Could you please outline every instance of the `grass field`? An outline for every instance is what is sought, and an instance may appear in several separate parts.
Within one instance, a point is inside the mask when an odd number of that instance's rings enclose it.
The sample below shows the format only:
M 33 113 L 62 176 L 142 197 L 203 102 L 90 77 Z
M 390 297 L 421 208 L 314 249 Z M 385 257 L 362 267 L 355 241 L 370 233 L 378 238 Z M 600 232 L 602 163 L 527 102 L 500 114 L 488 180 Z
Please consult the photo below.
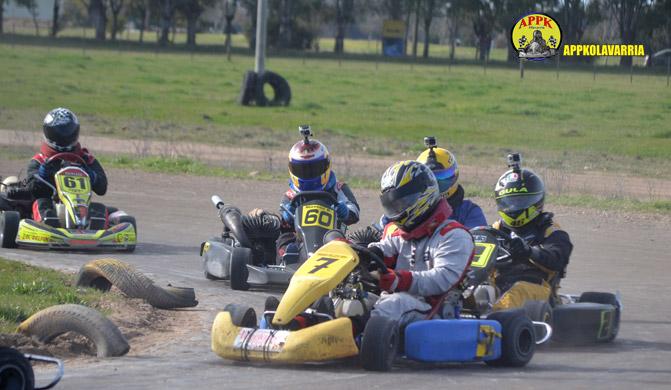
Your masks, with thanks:
M 344 147 L 379 156 L 421 149 L 421 137 L 431 133 L 458 152 L 461 161 L 500 160 L 507 150 L 518 150 L 550 166 L 572 170 L 603 169 L 669 177 L 671 170 L 671 90 L 662 76 L 636 75 L 632 84 L 628 74 L 599 74 L 595 81 L 591 72 L 561 70 L 557 80 L 553 64 L 529 66 L 522 81 L 515 69 L 460 66 L 453 67 L 328 60 L 268 59 L 267 67 L 285 76 L 291 82 L 293 99 L 290 107 L 260 108 L 239 106 L 235 103 L 243 73 L 253 65 L 253 58 L 237 56 L 229 63 L 222 56 L 117 52 L 101 50 L 80 50 L 0 45 L 0 128 L 38 129 L 45 112 L 56 106 L 68 106 L 82 116 L 83 131 L 120 137 L 151 138 L 287 148 L 295 136 L 296 124 L 311 123 L 319 137 L 335 144 L 334 151 L 342 153 Z
M 14 333 L 18 324 L 39 310 L 55 305 L 69 303 L 88 305 L 94 305 L 102 298 L 102 293 L 93 289 L 75 287 L 73 277 L 60 272 L 40 267 L 31 266 L 20 262 L 0 258 L 0 333 Z

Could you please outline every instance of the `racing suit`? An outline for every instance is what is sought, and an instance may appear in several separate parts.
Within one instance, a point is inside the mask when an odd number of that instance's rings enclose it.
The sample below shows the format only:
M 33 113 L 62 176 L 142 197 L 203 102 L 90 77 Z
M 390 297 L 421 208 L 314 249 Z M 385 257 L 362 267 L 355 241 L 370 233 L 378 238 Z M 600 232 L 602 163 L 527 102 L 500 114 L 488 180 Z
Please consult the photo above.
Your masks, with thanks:
M 35 154 L 28 164 L 26 185 L 30 190 L 33 196 L 36 200 L 33 204 L 33 218 L 37 221 L 42 221 L 47 224 L 53 226 L 58 226 L 59 222 L 56 213 L 52 197 L 53 190 L 34 176 L 39 174 L 40 167 L 45 164 L 50 157 L 56 155 L 58 152 L 51 148 L 46 143 L 42 143 L 39 153 Z M 106 193 L 107 187 L 107 180 L 105 172 L 100 164 L 90 152 L 86 149 L 77 144 L 71 153 L 78 155 L 83 158 L 86 164 L 83 168 L 89 173 L 92 190 L 97 194 L 102 196 Z M 90 217 L 92 222 L 106 218 L 104 206 L 96 203 L 91 203 L 89 211 Z M 54 162 L 56 169 L 51 172 L 46 180 L 51 184 L 55 186 L 53 174 L 64 165 L 62 160 Z
M 484 214 L 481 208 L 475 203 L 470 200 L 464 198 L 464 192 L 463 188 L 460 184 L 457 190 L 450 198 L 445 198 L 453 211 L 449 218 L 458 222 L 469 229 L 479 226 L 486 226 L 487 222 Z M 381 228 L 387 226 L 389 222 L 387 218 L 383 215 L 380 219 L 379 223 Z
M 493 310 L 498 310 L 522 307 L 526 301 L 533 300 L 547 301 L 552 298 L 553 291 L 558 285 L 560 279 L 564 277 L 573 246 L 567 233 L 561 229 L 553 219 L 553 213 L 542 213 L 528 224 L 520 228 L 511 229 L 503 225 L 501 221 L 496 222 L 491 226 L 502 231 L 526 240 L 532 250 L 529 259 L 522 261 L 514 261 L 509 265 L 501 267 L 497 270 L 497 275 L 495 281 L 497 287 L 503 294 L 493 306 Z
M 346 183 L 337 181 L 335 173 L 331 172 L 325 191 L 330 193 L 336 197 L 337 201 L 345 204 L 348 210 L 347 217 L 343 219 L 338 220 L 339 224 L 338 228 L 341 229 L 348 225 L 358 223 L 360 211 L 359 206 L 354 195 Z M 288 245 L 296 241 L 296 237 L 294 229 L 294 220 L 292 215 L 288 211 L 294 212 L 294 210 L 289 210 L 292 201 L 295 195 L 298 191 L 292 185 L 283 196 L 280 202 L 280 207 L 279 211 L 282 219 L 281 229 L 281 233 L 277 241 L 277 255 L 281 258 L 284 254 Z
M 442 307 L 437 307 L 437 316 L 444 318 L 452 318 L 456 316 L 460 307 L 461 290 L 460 285 L 467 272 L 473 256 L 474 244 L 470 234 L 463 225 L 449 218 L 452 212 L 448 202 L 442 198 L 435 211 L 425 222 L 409 233 L 396 229 L 392 234 L 385 234 L 381 241 L 369 244 L 370 248 L 377 247 L 383 254 L 384 260 L 388 267 L 401 274 L 405 273 L 404 278 L 411 281 L 407 287 L 407 291 L 399 291 L 391 293 L 384 292 L 376 303 L 371 314 L 395 318 L 402 327 L 414 321 L 426 319 L 433 308 L 442 303 Z M 388 224 L 386 230 L 396 225 Z

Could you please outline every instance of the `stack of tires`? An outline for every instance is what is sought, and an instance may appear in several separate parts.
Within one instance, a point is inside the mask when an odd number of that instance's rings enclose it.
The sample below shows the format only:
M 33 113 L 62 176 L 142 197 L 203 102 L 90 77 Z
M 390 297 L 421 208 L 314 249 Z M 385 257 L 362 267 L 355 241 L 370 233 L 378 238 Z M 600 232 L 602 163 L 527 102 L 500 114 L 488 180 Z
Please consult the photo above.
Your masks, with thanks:
M 265 71 L 259 74 L 250 70 L 244 75 L 238 103 L 246 106 L 254 104 L 258 106 L 288 106 L 291 99 L 291 90 L 287 80 L 278 74 L 270 71 Z M 266 84 L 271 85 L 274 96 L 270 97 L 265 94 L 264 87 Z

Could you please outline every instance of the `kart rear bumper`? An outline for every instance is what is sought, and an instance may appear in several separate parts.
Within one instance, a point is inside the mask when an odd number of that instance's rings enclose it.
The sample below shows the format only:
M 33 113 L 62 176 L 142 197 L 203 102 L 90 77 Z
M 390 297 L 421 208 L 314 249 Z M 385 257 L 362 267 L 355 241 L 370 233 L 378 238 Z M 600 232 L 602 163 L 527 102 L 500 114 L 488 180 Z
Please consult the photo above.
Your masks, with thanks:
M 126 222 L 115 225 L 108 229 L 104 230 L 79 230 L 59 228 L 55 228 L 33 220 L 25 219 L 20 222 L 16 242 L 19 246 L 26 247 L 48 249 L 65 249 L 74 250 L 95 249 L 126 250 L 137 244 L 136 233 L 132 224 Z
M 252 361 L 298 363 L 318 362 L 334 360 L 358 355 L 358 350 L 352 335 L 352 324 L 350 319 L 345 317 L 326 322 L 297 331 L 292 331 L 236 327 L 232 322 L 230 314 L 226 312 L 220 312 L 215 319 L 212 328 L 212 350 L 219 356 L 226 359 L 242 361 Z

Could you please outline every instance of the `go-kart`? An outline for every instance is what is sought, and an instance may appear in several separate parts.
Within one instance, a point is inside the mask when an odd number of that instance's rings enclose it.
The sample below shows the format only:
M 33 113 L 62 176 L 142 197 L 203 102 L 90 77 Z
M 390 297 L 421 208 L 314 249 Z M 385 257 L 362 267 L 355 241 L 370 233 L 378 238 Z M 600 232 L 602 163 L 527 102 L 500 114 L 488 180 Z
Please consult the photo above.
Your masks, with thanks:
M 547 299 L 542 301 L 526 301 L 523 307 L 532 320 L 550 323 L 553 329 L 553 341 L 560 343 L 578 344 L 608 342 L 615 339 L 618 332 L 622 305 L 618 294 L 599 292 L 585 292 L 579 295 L 562 294 L 558 292 L 559 288 L 560 275 L 554 275 L 548 282 L 551 292 Z M 490 227 L 478 227 L 470 230 L 475 240 L 476 252 L 467 279 L 468 287 L 465 292 L 465 313 L 477 317 L 490 313 L 493 305 L 501 297 L 501 291 L 496 287 L 495 279 L 498 272 L 512 262 L 512 258 L 507 248 L 512 236 L 500 230 Z
M 359 356 L 361 365 L 367 370 L 388 371 L 401 350 L 407 359 L 425 362 L 462 362 L 483 361 L 490 365 L 525 366 L 534 354 L 536 343 L 543 343 L 551 336 L 551 327 L 542 323 L 534 324 L 522 309 L 492 313 L 487 319 L 432 319 L 442 306 L 440 299 L 424 320 L 415 322 L 401 329 L 394 319 L 369 314 L 378 297 L 372 293 L 377 285 L 369 270 L 375 268 L 381 273 L 389 272 L 383 260 L 365 247 L 345 241 L 341 232 L 330 232 L 325 239 L 326 243 L 301 265 L 294 275 L 281 301 L 269 297 L 261 321 L 257 325 L 255 309 L 242 304 L 229 304 L 216 317 L 212 326 L 212 350 L 221 357 L 232 360 L 294 363 L 319 362 Z M 536 325 L 544 328 L 542 340 L 537 340 Z
M 79 155 L 71 153 L 59 153 L 48 159 L 47 163 L 56 159 L 64 160 L 65 166 L 56 172 L 54 176 L 55 186 L 35 174 L 35 179 L 41 181 L 53 191 L 54 204 L 59 221 L 58 228 L 32 219 L 32 214 L 25 211 L 25 207 L 12 210 L 3 210 L 0 216 L 0 240 L 3 248 L 26 247 L 40 249 L 66 249 L 70 250 L 91 249 L 107 249 L 133 251 L 136 245 L 136 223 L 134 218 L 117 209 L 107 207 L 99 203 L 92 202 L 91 183 L 89 176 L 81 166 L 86 163 Z M 32 197 L 13 203 L 17 206 L 26 201 L 32 204 Z M 7 200 L 6 194 L 3 199 Z
M 53 388 L 62 379 L 64 371 L 63 362 L 59 359 L 46 356 L 30 354 L 23 354 L 12 348 L 4 347 L 0 347 L 0 389 L 7 390 L 44 390 Z M 57 372 L 53 379 L 47 384 L 43 386 L 35 386 L 35 378 L 33 369 L 30 362 L 33 361 L 50 364 L 55 364 L 57 367 Z
M 246 290 L 253 286 L 273 285 L 285 287 L 300 264 L 322 246 L 324 233 L 339 226 L 334 206 L 338 201 L 332 194 L 320 191 L 304 191 L 296 194 L 292 200 L 294 223 L 299 254 L 287 253 L 277 262 L 275 244 L 280 232 L 280 220 L 278 216 L 267 213 L 254 216 L 242 215 L 238 208 L 224 203 L 219 196 L 212 196 L 212 202 L 217 209 L 224 226 L 222 236 L 202 243 L 200 254 L 204 262 L 204 271 L 206 278 L 229 280 L 231 288 L 237 290 Z

